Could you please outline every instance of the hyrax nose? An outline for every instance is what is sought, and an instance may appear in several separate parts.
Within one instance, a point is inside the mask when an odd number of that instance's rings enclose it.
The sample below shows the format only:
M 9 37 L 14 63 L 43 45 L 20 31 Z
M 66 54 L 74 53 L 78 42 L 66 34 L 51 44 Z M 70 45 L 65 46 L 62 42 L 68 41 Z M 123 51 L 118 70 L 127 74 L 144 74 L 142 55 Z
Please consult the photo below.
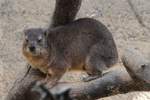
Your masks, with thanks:
M 32 53 L 33 52 L 35 51 L 35 47 L 34 46 L 30 46 L 29 49 Z

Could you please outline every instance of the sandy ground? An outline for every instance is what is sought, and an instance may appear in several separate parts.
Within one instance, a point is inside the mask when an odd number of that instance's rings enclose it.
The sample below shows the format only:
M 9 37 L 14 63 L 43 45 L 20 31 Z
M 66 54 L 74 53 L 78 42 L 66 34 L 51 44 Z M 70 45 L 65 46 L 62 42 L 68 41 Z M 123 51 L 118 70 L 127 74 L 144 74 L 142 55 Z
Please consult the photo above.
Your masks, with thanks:
M 23 36 L 22 31 L 24 28 L 33 27 L 47 27 L 54 8 L 54 0 L 0 0 L 0 100 L 3 100 L 4 97 L 14 81 L 17 75 L 17 73 L 21 71 L 24 67 L 26 63 L 21 53 L 21 48 Z M 127 47 L 132 47 L 138 49 L 148 58 L 150 58 L 150 31 L 146 28 L 141 26 L 138 22 L 134 14 L 126 0 L 83 0 L 82 6 L 80 11 L 77 16 L 78 18 L 83 17 L 92 17 L 99 20 L 107 26 L 113 34 L 115 40 L 117 45 L 120 56 L 121 56 L 123 49 Z M 145 24 L 150 27 L 150 0 L 131 0 L 135 8 L 142 18 Z M 147 93 L 143 93 L 130 93 L 123 95 L 122 94 L 115 96 L 107 98 L 101 100 L 121 100 L 119 99 L 126 100 L 150 100 L 150 95 L 147 91 Z M 72 74 L 71 76 L 67 76 L 71 79 L 76 75 Z

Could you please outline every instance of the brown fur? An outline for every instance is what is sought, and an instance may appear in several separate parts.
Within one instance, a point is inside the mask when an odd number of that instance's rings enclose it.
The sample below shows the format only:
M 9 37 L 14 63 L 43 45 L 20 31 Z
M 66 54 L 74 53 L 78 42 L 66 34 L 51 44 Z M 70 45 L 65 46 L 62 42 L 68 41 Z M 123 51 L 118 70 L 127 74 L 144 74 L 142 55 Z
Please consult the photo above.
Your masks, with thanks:
M 47 57 L 45 55 L 45 57 L 40 55 L 38 56 L 32 56 L 32 54 L 27 52 L 26 52 L 25 48 L 25 44 L 23 48 L 23 53 L 26 57 L 28 61 L 28 63 L 29 61 L 31 65 L 35 65 L 31 67 L 34 67 L 35 68 L 39 66 L 42 66 L 42 68 L 38 67 L 40 68 L 42 72 L 47 73 L 47 67 L 48 69 L 47 65 L 49 62 Z

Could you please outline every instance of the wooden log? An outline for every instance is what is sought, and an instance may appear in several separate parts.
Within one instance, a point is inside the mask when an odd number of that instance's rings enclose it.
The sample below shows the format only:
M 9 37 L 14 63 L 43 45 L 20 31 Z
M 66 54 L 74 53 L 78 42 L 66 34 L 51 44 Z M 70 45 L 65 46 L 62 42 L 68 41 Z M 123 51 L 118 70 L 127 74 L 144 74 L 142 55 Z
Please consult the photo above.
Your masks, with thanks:
M 140 54 L 140 53 L 133 50 L 126 50 L 122 58 L 123 63 L 129 73 L 129 75 L 126 71 L 122 65 L 117 65 L 113 67 L 114 68 L 108 70 L 108 72 L 104 74 L 101 78 L 87 82 L 64 83 L 59 83 L 54 87 L 51 90 L 47 85 L 47 90 L 48 88 L 50 92 L 54 94 L 61 90 L 65 88 L 69 88 L 71 89 L 70 94 L 69 94 L 71 98 L 75 98 L 78 100 L 93 100 L 99 98 L 108 96 L 120 93 L 126 93 L 132 91 L 148 91 L 150 90 L 149 81 L 150 78 L 149 73 L 150 69 L 149 68 L 149 64 L 148 60 L 141 55 Z M 44 79 L 45 76 L 38 71 L 36 70 L 31 69 L 29 73 L 26 77 L 23 77 L 23 75 L 26 73 L 19 74 L 24 78 L 20 78 L 14 83 L 14 87 L 10 90 L 6 100 L 39 100 L 39 95 L 34 93 L 30 91 L 32 87 L 34 82 L 37 81 Z M 130 76 L 131 74 L 131 78 Z
M 36 94 L 31 92 L 30 90 L 32 87 L 35 81 L 39 81 L 45 78 L 45 75 L 44 75 L 40 72 L 37 70 L 33 70 L 32 68 L 26 76 L 26 74 L 28 70 L 28 68 L 25 68 L 25 70 L 19 73 L 18 76 L 18 77 L 14 83 L 12 88 L 9 90 L 8 95 L 5 99 L 8 100 L 38 100 L 39 97 L 41 97 Z
M 132 80 L 128 74 L 125 70 L 118 66 L 115 67 L 109 71 L 102 77 L 98 79 L 88 82 L 84 82 L 66 83 L 60 83 L 51 89 L 50 88 L 50 92 L 55 93 L 59 92 L 60 89 L 60 91 L 64 88 L 69 88 L 71 89 L 70 93 L 70 97 L 73 98 L 80 100 L 86 99 L 87 100 L 95 99 L 106 96 L 116 94 L 118 93 L 119 87 L 122 87 L 126 85 L 126 84 L 130 84 Z M 44 79 L 45 76 L 38 71 L 36 70 L 31 69 L 31 70 L 27 76 L 22 78 L 18 77 L 20 78 L 15 82 L 13 87 L 9 92 L 8 96 L 7 96 L 6 100 L 38 100 L 39 97 L 40 96 L 30 91 L 32 87 L 34 82 L 37 81 Z M 25 75 L 25 73 L 23 74 L 19 74 L 21 75 Z
M 125 85 L 132 83 L 132 80 L 124 68 L 120 68 L 124 66 L 122 66 L 118 65 L 120 66 L 116 66 L 105 74 L 104 75 L 104 76 L 95 80 L 88 82 L 71 83 L 61 83 L 51 89 L 50 92 L 55 93 L 63 87 L 70 88 L 71 88 L 70 97 L 71 97 L 76 100 L 76 99 L 79 100 L 92 100 L 100 98 L 105 97 L 116 94 L 120 93 L 120 88 L 124 89 L 125 91 L 126 89 Z

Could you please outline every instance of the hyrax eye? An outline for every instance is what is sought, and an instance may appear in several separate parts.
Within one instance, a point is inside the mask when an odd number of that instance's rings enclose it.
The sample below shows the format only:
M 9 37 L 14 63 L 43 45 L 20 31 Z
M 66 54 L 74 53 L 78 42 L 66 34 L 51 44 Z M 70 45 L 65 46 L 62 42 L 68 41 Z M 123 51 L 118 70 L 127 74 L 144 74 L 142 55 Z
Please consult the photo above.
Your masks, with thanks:
M 144 69 L 148 66 L 145 64 L 144 64 L 140 66 L 142 67 L 140 68 Z
M 39 44 L 42 40 L 42 36 L 39 36 L 37 41 Z
M 28 39 L 25 39 L 26 42 L 28 42 Z
M 43 39 L 38 39 L 38 43 L 40 43 L 42 40 Z

